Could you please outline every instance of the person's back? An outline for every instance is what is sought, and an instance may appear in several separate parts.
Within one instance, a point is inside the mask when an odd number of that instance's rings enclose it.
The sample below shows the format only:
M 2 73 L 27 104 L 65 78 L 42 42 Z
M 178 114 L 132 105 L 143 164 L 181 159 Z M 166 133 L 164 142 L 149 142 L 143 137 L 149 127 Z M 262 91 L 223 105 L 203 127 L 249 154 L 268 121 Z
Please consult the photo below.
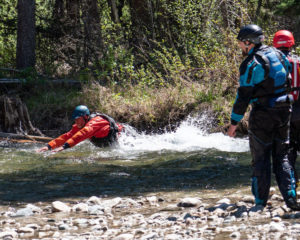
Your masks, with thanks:
M 251 103 L 254 103 L 263 107 L 274 107 L 279 100 L 282 96 L 287 96 L 285 90 L 286 86 L 287 74 L 287 66 L 288 62 L 284 55 L 278 51 L 268 46 L 259 44 L 253 48 L 253 51 L 249 54 L 247 59 L 243 63 L 246 67 L 245 71 L 249 70 L 248 71 L 246 82 L 242 85 L 246 86 L 249 84 L 253 84 L 253 88 L 252 97 Z M 257 71 L 254 74 L 253 71 Z
M 242 63 L 240 67 L 240 86 L 238 90 L 238 99 L 236 99 L 233 109 L 231 119 L 233 123 L 239 122 L 242 118 L 247 109 L 248 105 L 251 104 L 256 107 L 272 108 L 276 105 L 289 105 L 288 96 L 285 91 L 286 86 L 287 74 L 288 74 L 286 69 L 288 62 L 287 58 L 282 54 L 268 46 L 260 44 L 257 44 L 250 50 L 246 59 Z
M 97 126 L 105 121 L 106 125 L 102 127 L 96 127 L 98 130 L 93 135 L 90 139 L 90 140 L 95 146 L 100 147 L 104 147 L 113 145 L 116 142 L 118 134 L 122 131 L 123 127 L 121 124 L 115 122 L 115 120 L 109 116 L 104 114 L 98 113 L 93 113 L 95 114 L 91 114 L 89 122 L 86 124 L 89 126 Z

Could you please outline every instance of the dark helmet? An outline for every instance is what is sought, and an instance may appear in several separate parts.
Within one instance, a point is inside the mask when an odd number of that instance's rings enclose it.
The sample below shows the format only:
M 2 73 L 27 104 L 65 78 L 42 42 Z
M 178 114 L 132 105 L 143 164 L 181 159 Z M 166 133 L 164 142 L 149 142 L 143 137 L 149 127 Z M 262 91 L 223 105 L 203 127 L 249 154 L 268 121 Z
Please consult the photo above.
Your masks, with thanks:
M 80 105 L 76 107 L 72 114 L 72 119 L 74 120 L 82 116 L 89 116 L 90 114 L 90 112 L 87 106 L 83 105 Z
M 254 24 L 248 24 L 250 25 L 246 25 L 241 28 L 237 37 L 237 39 L 244 42 L 244 41 L 248 41 L 252 43 L 257 44 L 261 43 L 264 39 L 264 36 L 261 28 L 258 26 Z

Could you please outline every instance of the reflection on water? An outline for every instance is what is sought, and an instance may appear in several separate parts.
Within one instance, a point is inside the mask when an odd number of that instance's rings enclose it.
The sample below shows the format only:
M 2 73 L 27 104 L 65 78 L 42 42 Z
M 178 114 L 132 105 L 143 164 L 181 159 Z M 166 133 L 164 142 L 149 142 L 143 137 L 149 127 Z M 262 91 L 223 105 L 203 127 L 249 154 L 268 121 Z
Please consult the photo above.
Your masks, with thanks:
M 82 143 L 71 149 L 55 154 L 48 152 L 44 154 L 38 154 L 34 151 L 42 145 L 38 144 L 13 144 L 5 142 L 0 142 L 0 201 L 35 201 L 60 197 L 76 197 L 96 195 L 119 195 L 141 194 L 153 191 L 198 191 L 209 188 L 214 189 L 220 189 L 249 183 L 250 171 L 250 157 L 247 139 L 232 139 L 220 133 L 208 134 L 204 131 L 208 119 L 201 117 L 187 120 L 174 132 L 159 135 L 155 134 L 149 135 L 137 133 L 132 127 L 126 125 L 126 132 L 120 137 L 118 145 L 112 148 L 100 149 L 87 142 Z

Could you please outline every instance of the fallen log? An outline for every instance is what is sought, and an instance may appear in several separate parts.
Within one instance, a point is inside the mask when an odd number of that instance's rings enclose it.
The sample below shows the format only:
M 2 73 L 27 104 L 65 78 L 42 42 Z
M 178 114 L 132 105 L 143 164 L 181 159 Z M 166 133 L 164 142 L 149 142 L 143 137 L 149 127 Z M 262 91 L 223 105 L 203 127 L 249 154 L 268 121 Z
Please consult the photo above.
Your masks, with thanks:
M 37 136 L 21 134 L 11 133 L 0 132 L 0 138 L 12 140 L 28 140 L 36 142 L 48 142 L 52 140 L 54 138 L 42 136 Z

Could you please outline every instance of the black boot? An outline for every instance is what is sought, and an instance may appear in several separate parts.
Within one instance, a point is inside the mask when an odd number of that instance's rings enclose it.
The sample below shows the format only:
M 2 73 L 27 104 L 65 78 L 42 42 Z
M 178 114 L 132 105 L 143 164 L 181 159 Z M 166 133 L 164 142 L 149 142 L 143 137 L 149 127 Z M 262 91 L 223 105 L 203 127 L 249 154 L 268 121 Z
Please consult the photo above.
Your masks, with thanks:
M 291 209 L 295 211 L 300 211 L 300 205 L 298 202 L 297 204 L 297 199 L 292 197 L 290 199 L 289 197 L 286 201 L 286 205 Z

